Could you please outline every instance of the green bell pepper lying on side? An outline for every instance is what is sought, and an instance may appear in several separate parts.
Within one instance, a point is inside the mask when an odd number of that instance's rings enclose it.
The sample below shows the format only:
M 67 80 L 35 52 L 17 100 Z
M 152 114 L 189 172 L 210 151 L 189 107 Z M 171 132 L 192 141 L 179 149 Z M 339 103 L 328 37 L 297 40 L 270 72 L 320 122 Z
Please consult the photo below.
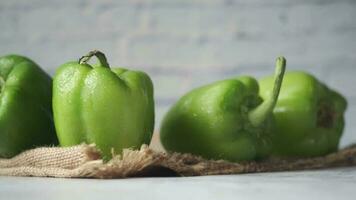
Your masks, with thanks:
M 299 71 L 286 73 L 278 101 L 274 110 L 277 127 L 275 137 L 273 137 L 274 149 L 274 154 L 285 156 L 306 157 L 319 156 L 324 155 L 337 150 L 340 138 L 342 134 L 344 126 L 344 115 L 347 105 L 345 98 L 335 91 L 330 89 L 324 84 L 320 82 L 314 77 L 307 73 Z M 273 84 L 273 77 L 266 77 L 259 81 L 260 87 L 260 95 L 265 99 L 269 98 L 271 92 L 270 88 Z
M 139 148 L 143 143 L 148 144 L 151 138 L 154 126 L 154 112 L 153 85 L 148 75 L 143 72 L 137 71 L 132 71 L 121 68 L 110 69 L 104 54 L 98 51 L 92 51 L 87 56 L 83 56 L 78 62 L 70 62 L 63 65 L 58 69 L 54 78 L 53 89 L 53 105 L 55 124 L 59 141 L 62 146 L 69 146 L 78 144 L 83 142 L 96 144 L 102 152 L 106 159 L 110 158 L 112 149 L 117 153 L 121 153 L 123 148 Z M 93 66 L 86 63 L 92 56 L 96 56 L 99 60 L 99 64 Z
M 1 89 L 0 102 L 0 157 L 11 157 L 19 153 L 24 150 L 37 146 L 57 144 L 56 134 L 55 134 L 51 108 L 52 100 L 52 82 L 51 77 L 44 72 L 39 66 L 28 58 L 16 55 L 0 56 L 0 85 Z
M 209 159 L 223 159 L 231 161 L 235 161 L 252 160 L 262 158 L 269 154 L 272 148 L 271 140 L 274 124 L 272 112 L 278 97 L 280 87 L 282 83 L 286 63 L 285 58 L 281 57 L 277 59 L 275 80 L 271 88 L 273 88 L 273 94 L 270 94 L 264 102 L 259 95 L 259 87 L 257 81 L 253 78 L 245 76 L 221 81 L 214 83 L 195 89 L 184 96 L 173 106 L 165 116 L 161 128 L 160 135 L 162 144 L 166 150 L 179 152 L 196 154 Z

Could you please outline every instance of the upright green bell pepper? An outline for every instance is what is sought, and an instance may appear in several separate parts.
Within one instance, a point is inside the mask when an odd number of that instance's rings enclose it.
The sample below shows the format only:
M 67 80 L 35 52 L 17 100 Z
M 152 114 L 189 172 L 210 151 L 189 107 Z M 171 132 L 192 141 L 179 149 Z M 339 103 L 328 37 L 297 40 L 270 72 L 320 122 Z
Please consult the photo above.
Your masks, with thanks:
M 313 76 L 305 72 L 300 71 L 286 72 L 278 101 L 274 110 L 276 122 L 276 133 L 273 138 L 274 148 L 273 152 L 277 155 L 300 157 L 304 157 L 321 156 L 337 150 L 339 142 L 344 126 L 344 114 L 347 104 L 345 98 L 340 94 L 329 88 L 324 84 L 320 82 Z M 260 95 L 264 98 L 269 98 L 271 92 L 270 88 L 273 84 L 273 77 L 267 77 L 259 80 L 260 88 Z
M 54 78 L 53 89 L 53 106 L 55 125 L 60 144 L 63 146 L 69 146 L 78 144 L 83 142 L 96 144 L 102 152 L 106 159 L 110 158 L 112 150 L 120 154 L 123 148 L 138 148 L 144 143 L 148 144 L 151 138 L 154 126 L 154 114 L 153 85 L 148 75 L 143 72 L 137 71 L 132 71 L 121 68 L 110 69 L 104 54 L 98 51 L 92 51 L 88 55 L 84 56 L 77 62 L 70 62 L 63 65 L 58 69 Z M 98 65 L 90 65 L 86 63 L 92 56 L 96 56 L 99 61 Z
M 17 55 L 0 56 L 0 86 L 1 90 L 0 101 L 0 157 L 11 157 L 19 153 L 24 150 L 38 146 L 56 144 L 57 142 L 52 116 L 51 102 L 52 98 L 52 80 L 39 66 L 28 58 Z
M 209 159 L 223 159 L 231 161 L 237 161 L 252 160 L 262 158 L 269 154 L 272 147 L 271 140 L 274 125 L 272 111 L 275 105 L 283 78 L 286 60 L 281 57 L 277 59 L 276 70 L 276 74 L 273 88 L 273 92 L 264 102 L 259 95 L 259 87 L 257 81 L 253 78 L 246 76 L 216 82 L 193 90 L 179 99 L 177 103 L 173 106 L 165 116 L 160 131 L 161 142 L 166 150 L 186 153 L 190 153 L 202 156 Z

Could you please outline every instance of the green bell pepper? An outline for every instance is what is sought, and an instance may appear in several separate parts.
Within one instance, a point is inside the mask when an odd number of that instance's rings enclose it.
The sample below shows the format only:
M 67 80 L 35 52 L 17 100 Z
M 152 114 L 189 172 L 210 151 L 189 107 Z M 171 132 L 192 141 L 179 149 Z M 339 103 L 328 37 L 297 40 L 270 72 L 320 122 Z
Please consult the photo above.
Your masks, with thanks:
M 53 86 L 53 108 L 55 125 L 60 144 L 63 146 L 69 146 L 78 144 L 83 142 L 88 143 L 95 143 L 102 152 L 105 159 L 111 158 L 112 149 L 116 153 L 120 154 L 123 148 L 139 148 L 143 143 L 148 144 L 151 138 L 154 126 L 154 114 L 153 85 L 151 80 L 148 75 L 143 72 L 137 71 L 132 71 L 122 68 L 110 69 L 104 54 L 98 51 L 92 51 L 88 55 L 84 56 L 77 62 L 70 62 L 60 66 L 55 75 Z M 96 56 L 99 60 L 99 64 L 93 66 L 86 63 L 92 56 Z
M 254 160 L 267 156 L 272 148 L 271 140 L 274 124 L 272 112 L 276 102 L 284 75 L 286 60 L 282 57 L 277 59 L 275 80 L 273 88 L 273 92 L 264 102 L 259 95 L 259 87 L 257 81 L 253 77 L 244 76 L 216 82 L 193 90 L 181 98 L 172 107 L 165 116 L 163 120 L 160 132 L 161 142 L 166 150 L 171 151 L 196 154 L 209 159 L 222 159 L 232 161 Z
M 276 122 L 276 133 L 273 138 L 274 148 L 273 153 L 281 156 L 304 157 L 321 156 L 337 150 L 340 138 L 342 134 L 344 126 L 344 115 L 347 105 L 346 99 L 340 94 L 329 88 L 324 84 L 320 82 L 313 76 L 305 72 L 299 71 L 295 71 L 286 73 L 278 101 L 274 110 Z M 267 77 L 259 80 L 260 88 L 260 95 L 264 98 L 268 98 L 271 92 L 270 88 L 273 83 L 273 77 Z
M 17 55 L 0 56 L 0 86 L 1 90 L 0 101 L 0 157 L 11 157 L 19 153 L 24 150 L 32 148 L 36 146 L 56 144 L 57 142 L 52 116 L 51 102 L 52 100 L 52 82 L 51 77 L 44 72 L 39 66 L 28 58 Z

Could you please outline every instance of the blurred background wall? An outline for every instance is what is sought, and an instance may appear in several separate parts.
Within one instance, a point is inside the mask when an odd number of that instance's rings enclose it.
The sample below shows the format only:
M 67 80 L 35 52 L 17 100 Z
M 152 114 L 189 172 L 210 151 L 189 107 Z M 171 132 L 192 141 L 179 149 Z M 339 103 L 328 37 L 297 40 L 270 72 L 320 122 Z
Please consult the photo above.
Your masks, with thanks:
M 356 141 L 356 1 L 352 0 L 224 0 L 135 0 L 125 1 L 103 0 L 97 1 L 75 0 L 0 0 L 0 55 L 12 53 L 23 54 L 33 59 L 52 75 L 59 65 L 70 60 L 75 60 L 92 49 L 98 49 L 104 52 L 113 66 L 125 66 L 146 71 L 152 78 L 155 86 L 156 108 L 156 129 L 158 129 L 162 116 L 177 98 L 194 87 L 221 79 L 244 74 L 260 77 L 272 73 L 276 56 L 283 55 L 288 59 L 288 70 L 297 69 L 309 71 L 325 82 L 343 93 L 349 101 L 349 107 L 346 116 L 347 124 L 342 144 L 346 145 Z

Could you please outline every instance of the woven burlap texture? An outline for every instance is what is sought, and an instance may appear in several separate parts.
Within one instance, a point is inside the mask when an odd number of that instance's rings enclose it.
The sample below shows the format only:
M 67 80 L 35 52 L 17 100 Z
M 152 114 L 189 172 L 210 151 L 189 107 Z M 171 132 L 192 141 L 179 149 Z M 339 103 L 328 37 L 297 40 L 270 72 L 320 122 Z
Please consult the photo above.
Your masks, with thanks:
M 258 162 L 251 162 L 233 163 L 220 160 L 216 161 L 204 159 L 195 155 L 174 153 L 170 154 L 152 150 L 147 145 L 143 145 L 139 150 L 125 149 L 121 156 L 118 155 L 108 162 L 102 162 L 99 151 L 92 145 L 84 144 L 72 147 L 42 147 L 26 151 L 10 159 L 0 159 L 0 175 L 5 176 L 26 176 L 49 177 L 88 178 L 122 178 L 142 176 L 164 176 L 168 175 L 189 176 L 250 173 L 315 169 L 356 165 L 356 146 L 354 145 L 323 157 L 303 159 L 280 159 L 276 158 Z

